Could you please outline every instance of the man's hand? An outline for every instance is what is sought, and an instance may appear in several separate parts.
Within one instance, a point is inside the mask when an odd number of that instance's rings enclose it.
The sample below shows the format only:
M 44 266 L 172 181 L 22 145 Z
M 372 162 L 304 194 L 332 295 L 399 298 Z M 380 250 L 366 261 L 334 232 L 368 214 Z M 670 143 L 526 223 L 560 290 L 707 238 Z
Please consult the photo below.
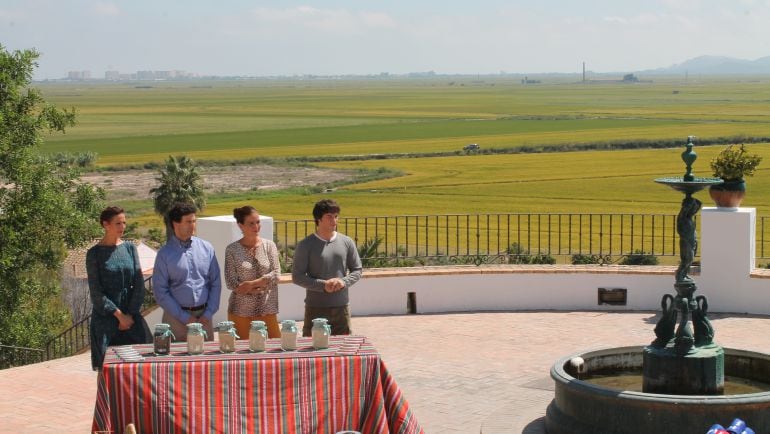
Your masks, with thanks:
M 325 292 L 330 293 L 338 291 L 345 287 L 345 283 L 339 278 L 333 278 L 325 281 L 324 288 Z

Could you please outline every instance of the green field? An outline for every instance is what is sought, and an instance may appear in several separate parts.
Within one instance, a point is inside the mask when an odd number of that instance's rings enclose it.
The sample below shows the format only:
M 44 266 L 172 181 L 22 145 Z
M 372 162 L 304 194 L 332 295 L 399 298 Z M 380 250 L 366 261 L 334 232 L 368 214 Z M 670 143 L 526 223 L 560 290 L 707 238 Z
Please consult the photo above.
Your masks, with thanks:
M 603 143 L 666 140 L 684 141 L 689 134 L 708 139 L 723 137 L 770 137 L 770 77 L 697 81 L 662 79 L 652 83 L 575 84 L 561 81 L 525 86 L 515 79 L 483 77 L 477 79 L 437 78 L 429 80 L 287 80 L 156 82 L 146 89 L 146 83 L 112 84 L 39 83 L 47 99 L 61 107 L 76 107 L 80 124 L 63 135 L 47 137 L 44 151 L 96 151 L 99 155 L 98 165 L 133 165 L 163 160 L 169 155 L 186 154 L 204 160 L 416 153 L 458 151 L 467 143 L 478 143 L 483 149 L 552 144 Z M 595 151 L 542 154 L 471 155 L 323 163 L 318 165 L 345 168 L 397 168 L 406 176 L 345 187 L 330 194 L 340 200 L 347 216 L 503 212 L 601 212 L 676 213 L 680 194 L 652 182 L 656 177 L 684 174 L 679 149 L 662 150 Z M 262 211 L 279 219 L 309 217 L 310 206 L 320 195 L 293 191 L 211 197 L 205 215 L 229 213 L 234 205 L 250 202 Z M 744 205 L 757 207 L 760 214 L 770 212 L 770 145 L 752 144 L 748 149 L 766 156 L 757 175 L 749 180 L 749 193 Z M 696 175 L 708 177 L 708 161 L 721 147 L 697 147 Z M 130 203 L 143 224 L 157 225 L 148 203 Z M 708 205 L 707 194 L 698 196 Z
M 465 156 L 355 162 L 360 166 L 374 168 L 384 165 L 403 171 L 406 175 L 401 177 L 348 186 L 335 191 L 333 195 L 345 204 L 345 214 L 351 216 L 413 214 L 494 213 L 526 212 L 607 213 L 653 213 L 676 214 L 682 194 L 654 182 L 657 177 L 684 175 L 684 165 L 681 161 L 679 149 L 659 150 L 597 151 L 566 153 Z M 264 193 L 252 196 L 259 207 L 280 218 L 295 217 L 309 218 L 309 210 L 314 200 L 326 194 L 318 194 L 305 198 L 277 193 Z M 770 212 L 770 168 L 761 168 L 748 182 L 750 191 L 743 205 L 757 207 L 760 213 Z M 707 162 L 721 147 L 698 148 L 700 158 L 695 164 L 696 175 L 707 176 Z M 225 214 L 244 197 L 233 200 L 212 200 L 207 213 Z M 770 162 L 770 144 L 754 144 L 748 148 L 764 156 Z M 708 206 L 710 200 L 706 191 L 696 195 Z M 346 163 L 323 163 L 329 167 L 345 167 Z

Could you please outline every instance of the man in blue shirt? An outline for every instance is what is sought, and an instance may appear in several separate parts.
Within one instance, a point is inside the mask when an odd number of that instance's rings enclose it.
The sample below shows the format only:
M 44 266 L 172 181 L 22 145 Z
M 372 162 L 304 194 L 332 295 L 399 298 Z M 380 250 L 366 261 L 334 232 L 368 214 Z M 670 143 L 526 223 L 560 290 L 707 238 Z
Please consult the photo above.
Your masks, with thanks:
M 209 242 L 194 236 L 196 225 L 196 209 L 194 205 L 185 203 L 178 203 L 169 211 L 168 218 L 172 225 L 174 234 L 157 253 L 152 280 L 153 292 L 156 300 L 163 309 L 162 321 L 169 324 L 177 340 L 186 341 L 187 331 L 187 324 L 197 322 L 202 324 L 209 340 L 213 339 L 212 318 L 219 307 L 221 288 L 220 271 L 213 247 Z

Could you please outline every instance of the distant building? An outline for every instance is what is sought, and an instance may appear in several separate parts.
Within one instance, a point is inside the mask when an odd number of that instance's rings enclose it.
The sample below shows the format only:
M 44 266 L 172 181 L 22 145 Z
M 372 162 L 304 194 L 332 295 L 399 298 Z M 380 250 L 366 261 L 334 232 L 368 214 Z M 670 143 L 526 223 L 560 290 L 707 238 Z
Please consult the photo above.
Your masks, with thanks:
M 152 71 L 137 71 L 136 75 L 138 80 L 154 80 L 155 78 L 155 73 Z
M 91 77 L 91 72 L 87 70 L 82 70 L 84 71 L 69 71 L 66 77 L 70 80 L 89 80 Z
M 633 73 L 624 75 L 622 82 L 639 82 L 639 78 L 634 75 Z
M 175 80 L 196 78 L 197 74 L 191 73 L 181 70 L 162 70 L 154 71 L 146 70 L 133 73 L 122 73 L 118 70 L 111 69 L 104 72 L 103 80 L 108 81 L 121 81 L 150 80 Z M 66 80 L 74 81 L 91 80 L 91 71 L 83 70 L 85 71 L 69 71 L 66 76 Z

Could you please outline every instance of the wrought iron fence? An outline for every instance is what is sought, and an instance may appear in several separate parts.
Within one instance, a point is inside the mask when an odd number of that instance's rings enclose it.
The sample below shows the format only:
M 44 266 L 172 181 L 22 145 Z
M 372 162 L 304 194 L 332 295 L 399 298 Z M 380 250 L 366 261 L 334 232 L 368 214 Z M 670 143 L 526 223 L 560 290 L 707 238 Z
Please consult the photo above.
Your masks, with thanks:
M 676 214 L 605 214 L 519 213 L 514 214 L 466 214 L 385 216 L 339 218 L 338 230 L 354 239 L 360 247 L 370 248 L 372 244 L 376 244 L 369 257 L 377 259 L 412 258 L 476 258 L 480 256 L 506 258 L 519 256 L 545 254 L 559 257 L 567 263 L 570 257 L 577 254 L 611 258 L 617 258 L 636 253 L 664 256 L 678 256 L 678 238 L 676 232 Z M 290 263 L 293 250 L 297 242 L 315 230 L 314 220 L 275 221 L 275 239 L 282 251 L 282 258 L 286 264 Z
M 90 325 L 91 313 L 84 318 L 48 341 L 43 349 L 19 347 L 0 345 L 0 369 L 40 362 L 57 358 L 65 357 L 76 354 L 90 347 Z M 151 289 L 151 277 L 147 277 L 145 281 L 146 292 L 143 309 L 156 304 Z
M 28 364 L 41 362 L 45 360 L 45 351 L 40 349 L 2 345 L 0 345 L 0 369 L 5 369 L 16 366 L 20 366 Z
M 77 353 L 90 345 L 90 339 L 89 328 L 91 315 L 87 316 L 57 336 L 51 339 L 46 345 L 46 360 L 69 356 Z
M 770 263 L 767 262 L 770 260 L 770 217 L 759 217 L 757 224 L 756 235 L 756 267 L 766 267 L 770 268 Z

